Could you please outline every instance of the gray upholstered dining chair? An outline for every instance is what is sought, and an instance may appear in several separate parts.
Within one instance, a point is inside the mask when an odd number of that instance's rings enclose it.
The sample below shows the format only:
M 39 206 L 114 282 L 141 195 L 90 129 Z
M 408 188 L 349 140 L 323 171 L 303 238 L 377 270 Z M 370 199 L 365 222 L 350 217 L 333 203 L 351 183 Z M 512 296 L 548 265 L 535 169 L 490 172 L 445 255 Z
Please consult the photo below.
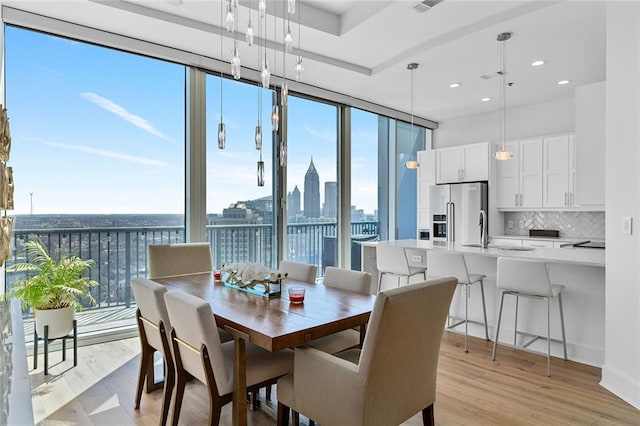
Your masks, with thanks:
M 161 245 L 150 245 L 148 248 L 148 276 L 150 279 L 203 273 L 209 273 L 213 270 L 210 244 L 207 242 L 198 242 L 194 243 L 185 243 Z
M 315 265 L 301 263 L 284 260 L 280 261 L 279 272 L 285 272 L 288 274 L 287 278 L 292 280 L 304 282 L 314 284 L 316 279 L 317 271 L 317 266 Z
M 168 313 L 172 324 L 171 339 L 176 369 L 176 382 L 173 401 L 172 425 L 178 424 L 186 382 L 190 375 L 207 386 L 209 395 L 209 425 L 215 425 L 219 423 L 222 406 L 233 400 L 234 380 L 233 376 L 234 342 L 221 342 L 218 333 L 210 333 L 217 328 L 209 302 L 192 295 L 177 291 L 165 293 L 165 299 Z M 276 379 L 291 370 L 294 353 L 288 349 L 276 352 L 270 352 L 248 342 L 246 342 L 246 383 L 247 391 L 255 392 L 261 387 L 274 383 Z
M 171 327 L 164 299 L 164 295 L 167 291 L 164 286 L 149 280 L 140 277 L 132 278 L 131 285 L 137 305 L 136 319 L 141 343 L 141 358 L 135 402 L 135 408 L 139 410 L 143 388 L 146 381 L 147 393 L 162 387 L 163 391 L 161 421 L 161 425 L 165 425 L 167 421 L 172 391 L 175 382 L 173 357 L 170 349 L 169 336 Z M 155 383 L 153 354 L 157 351 L 162 354 L 165 368 L 165 377 L 163 382 Z
M 333 267 L 326 267 L 323 282 L 324 286 L 367 294 L 370 294 L 371 282 L 371 273 Z M 308 345 L 314 348 L 331 354 L 335 354 L 342 351 L 359 346 L 361 342 L 361 336 L 364 336 L 364 332 L 352 329 L 347 329 L 309 342 Z
M 324 425 L 398 425 L 422 410 L 424 424 L 434 424 L 433 410 L 436 394 L 436 380 L 439 351 L 444 327 L 450 304 L 458 280 L 450 277 L 401 287 L 379 293 L 374 306 L 362 350 L 354 349 L 335 356 L 304 346 L 295 348 L 294 371 L 278 380 L 278 425 L 288 425 L 290 408 Z

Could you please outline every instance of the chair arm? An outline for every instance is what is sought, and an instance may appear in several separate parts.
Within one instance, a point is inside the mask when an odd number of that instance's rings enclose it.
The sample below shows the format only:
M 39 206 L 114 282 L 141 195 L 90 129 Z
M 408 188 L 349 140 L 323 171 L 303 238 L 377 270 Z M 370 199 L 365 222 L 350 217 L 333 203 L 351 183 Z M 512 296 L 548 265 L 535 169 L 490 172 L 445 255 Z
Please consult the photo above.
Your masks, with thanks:
M 294 391 L 296 404 L 298 411 L 320 422 L 328 415 L 335 421 L 335 411 L 349 411 L 362 412 L 364 393 L 364 378 L 358 374 L 358 365 L 348 361 L 310 347 L 301 346 L 295 348 L 294 361 Z

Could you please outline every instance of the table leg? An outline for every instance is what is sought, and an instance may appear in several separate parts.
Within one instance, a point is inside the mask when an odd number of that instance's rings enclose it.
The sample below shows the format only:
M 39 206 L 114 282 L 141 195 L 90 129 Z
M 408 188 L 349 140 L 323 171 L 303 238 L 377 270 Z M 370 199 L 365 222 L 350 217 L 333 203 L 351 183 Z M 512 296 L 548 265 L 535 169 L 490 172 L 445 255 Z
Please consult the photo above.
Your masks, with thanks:
M 247 422 L 246 382 L 246 341 L 242 338 L 236 337 L 234 340 L 234 385 L 235 383 L 233 398 L 233 426 L 246 426 Z

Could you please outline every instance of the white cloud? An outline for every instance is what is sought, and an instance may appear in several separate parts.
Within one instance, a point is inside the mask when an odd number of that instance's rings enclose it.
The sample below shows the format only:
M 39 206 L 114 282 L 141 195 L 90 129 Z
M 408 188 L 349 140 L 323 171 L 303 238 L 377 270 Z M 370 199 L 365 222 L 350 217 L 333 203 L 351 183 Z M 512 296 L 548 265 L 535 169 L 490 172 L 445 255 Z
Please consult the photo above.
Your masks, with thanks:
M 138 157 L 116 152 L 104 150 L 83 146 L 63 144 L 50 141 L 44 141 L 40 140 L 43 144 L 50 146 L 63 149 L 77 151 L 100 156 L 107 157 L 129 162 L 143 164 L 153 166 L 164 167 L 168 165 L 166 162 L 142 157 Z
M 336 136 L 335 132 L 323 131 L 321 132 L 305 125 L 304 129 L 305 131 L 315 138 L 316 138 L 329 143 L 335 143 L 336 141 Z
M 124 120 L 159 138 L 170 141 L 171 139 L 157 129 L 145 119 L 128 111 L 123 107 L 106 98 L 100 96 L 92 92 L 85 92 L 80 95 L 87 100 L 108 111 L 118 116 Z

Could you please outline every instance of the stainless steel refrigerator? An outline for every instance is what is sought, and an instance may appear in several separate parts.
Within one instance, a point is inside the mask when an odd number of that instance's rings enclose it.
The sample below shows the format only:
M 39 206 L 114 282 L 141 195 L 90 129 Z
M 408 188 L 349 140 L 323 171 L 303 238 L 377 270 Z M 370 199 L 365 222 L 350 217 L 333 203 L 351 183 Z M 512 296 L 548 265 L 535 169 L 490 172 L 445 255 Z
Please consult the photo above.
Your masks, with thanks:
M 454 241 L 461 244 L 481 244 L 480 210 L 487 213 L 488 203 L 488 188 L 486 182 L 435 185 L 430 187 L 431 230 L 432 234 L 431 239 L 437 243 Z

